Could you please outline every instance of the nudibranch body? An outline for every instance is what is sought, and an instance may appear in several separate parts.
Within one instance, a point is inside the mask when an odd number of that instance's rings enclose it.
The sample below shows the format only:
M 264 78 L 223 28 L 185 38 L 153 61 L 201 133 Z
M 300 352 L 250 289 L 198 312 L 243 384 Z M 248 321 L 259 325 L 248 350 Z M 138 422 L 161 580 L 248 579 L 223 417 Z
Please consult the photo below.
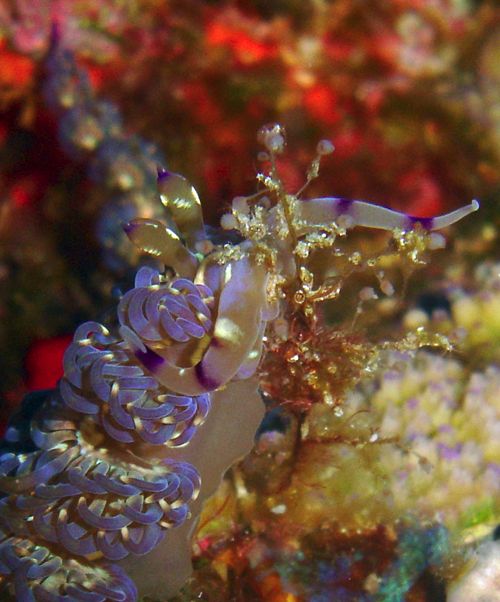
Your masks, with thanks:
M 167 596 L 175 592 L 190 574 L 190 536 L 203 500 L 213 492 L 226 468 L 249 449 L 264 411 L 255 374 L 263 351 L 267 323 L 298 309 L 331 294 L 325 283 L 315 283 L 307 259 L 315 249 L 331 249 L 335 238 L 354 226 L 413 232 L 417 224 L 429 249 L 437 243 L 430 232 L 446 226 L 478 208 L 476 202 L 451 214 L 428 220 L 418 219 L 361 201 L 323 198 L 304 201 L 285 192 L 276 171 L 273 157 L 283 149 L 284 137 L 279 125 L 264 129 L 261 138 L 267 148 L 272 167 L 270 175 L 258 175 L 263 189 L 252 197 L 234 199 L 231 213 L 222 218 L 222 227 L 237 230 L 241 243 L 214 245 L 206 234 L 198 194 L 183 177 L 160 169 L 158 180 L 160 196 L 166 210 L 166 224 L 153 220 L 135 220 L 124 227 L 129 237 L 139 249 L 158 258 L 163 270 L 144 267 L 137 272 L 134 288 L 123 295 L 118 305 L 116 326 L 108 328 L 93 321 L 79 326 L 64 358 L 64 375 L 57 390 L 47 394 L 43 404 L 33 410 L 29 432 L 14 421 L 9 429 L 0 462 L 0 578 L 8 593 L 20 601 L 132 602 L 139 595 Z M 315 177 L 320 157 L 330 147 L 323 142 L 308 178 Z

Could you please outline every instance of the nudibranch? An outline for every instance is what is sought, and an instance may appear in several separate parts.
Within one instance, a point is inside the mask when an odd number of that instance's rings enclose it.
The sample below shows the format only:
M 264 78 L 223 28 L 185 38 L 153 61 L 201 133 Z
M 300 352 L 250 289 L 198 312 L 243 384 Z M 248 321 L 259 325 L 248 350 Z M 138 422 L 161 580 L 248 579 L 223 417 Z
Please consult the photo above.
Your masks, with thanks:
M 310 250 L 330 248 L 333 238 L 356 226 L 404 231 L 420 230 L 433 246 L 432 234 L 477 209 L 477 202 L 446 215 L 430 219 L 415 218 L 365 202 L 331 198 L 305 200 L 285 192 L 275 169 L 274 156 L 284 148 L 283 130 L 273 125 L 260 133 L 272 165 L 270 175 L 258 174 L 263 189 L 252 197 L 234 199 L 231 212 L 222 218 L 223 229 L 236 229 L 236 243 L 214 244 L 206 232 L 198 193 L 183 176 L 161 169 L 158 175 L 159 196 L 165 207 L 166 223 L 140 218 L 125 225 L 126 234 L 139 249 L 156 257 L 161 268 L 140 267 L 133 288 L 121 297 L 113 327 L 89 321 L 78 328 L 64 358 L 64 375 L 56 390 L 45 394 L 42 403 L 26 399 L 19 420 L 14 419 L 7 432 L 0 461 L 0 584 L 9 595 L 21 602 L 41 601 L 130 602 L 145 594 L 163 598 L 176 592 L 190 574 L 190 538 L 203 501 L 214 491 L 226 469 L 249 449 L 265 410 L 258 391 L 257 371 L 265 340 L 266 326 L 278 317 L 287 315 L 287 305 L 307 307 L 307 297 L 317 293 L 309 277 L 308 257 Z M 315 171 L 321 155 L 332 149 L 324 141 L 319 148 Z

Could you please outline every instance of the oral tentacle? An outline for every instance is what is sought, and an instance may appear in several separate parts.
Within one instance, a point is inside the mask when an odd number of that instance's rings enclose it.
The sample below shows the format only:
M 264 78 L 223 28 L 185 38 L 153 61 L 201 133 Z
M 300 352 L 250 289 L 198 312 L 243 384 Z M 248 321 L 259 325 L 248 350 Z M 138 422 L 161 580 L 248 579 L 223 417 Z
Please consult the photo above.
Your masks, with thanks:
M 357 226 L 390 231 L 396 229 L 408 230 L 418 225 L 429 231 L 436 231 L 447 227 L 455 223 L 479 208 L 479 204 L 475 199 L 469 204 L 447 214 L 431 218 L 421 218 L 412 216 L 361 200 L 351 200 L 334 197 L 326 197 L 300 201 L 297 205 L 300 220 L 304 222 L 303 229 L 327 226 L 343 217 L 341 226 L 348 228 Z

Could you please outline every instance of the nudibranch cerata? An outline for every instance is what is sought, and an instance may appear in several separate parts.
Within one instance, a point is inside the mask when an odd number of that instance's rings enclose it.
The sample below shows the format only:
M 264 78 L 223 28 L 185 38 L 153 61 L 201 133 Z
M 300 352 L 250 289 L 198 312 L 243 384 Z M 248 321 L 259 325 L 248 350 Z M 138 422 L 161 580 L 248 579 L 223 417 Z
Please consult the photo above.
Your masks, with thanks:
M 130 602 L 145 594 L 163 598 L 177 591 L 190 574 L 190 537 L 203 501 L 215 490 L 225 469 L 250 449 L 264 411 L 256 375 L 263 348 L 267 324 L 286 313 L 286 303 L 300 304 L 313 289 L 305 287 L 309 249 L 329 247 L 325 240 L 358 226 L 404 232 L 418 228 L 431 247 L 437 245 L 432 233 L 449 225 L 478 208 L 476 201 L 447 215 L 429 219 L 419 219 L 362 201 L 327 198 L 304 200 L 285 192 L 274 167 L 270 175 L 258 175 L 263 190 L 252 197 L 234 199 L 231 213 L 222 218 L 223 227 L 238 230 L 238 243 L 217 245 L 210 241 L 203 222 L 201 204 L 196 191 L 183 176 L 160 169 L 157 183 L 166 214 L 166 223 L 138 218 L 125 225 L 126 234 L 139 249 L 156 257 L 162 269 L 143 267 L 137 272 L 134 288 L 124 294 L 118 305 L 116 325 L 109 328 L 94 321 L 80 325 L 64 357 L 64 376 L 56 390 L 26 400 L 19 416 L 8 428 L 0 461 L 0 581 L 6 593 L 20 602 L 111 601 Z M 283 130 L 277 125 L 262 130 L 261 137 L 272 160 L 284 145 Z M 327 143 L 321 143 L 318 157 L 330 150 Z M 293 297 L 282 292 L 297 282 Z

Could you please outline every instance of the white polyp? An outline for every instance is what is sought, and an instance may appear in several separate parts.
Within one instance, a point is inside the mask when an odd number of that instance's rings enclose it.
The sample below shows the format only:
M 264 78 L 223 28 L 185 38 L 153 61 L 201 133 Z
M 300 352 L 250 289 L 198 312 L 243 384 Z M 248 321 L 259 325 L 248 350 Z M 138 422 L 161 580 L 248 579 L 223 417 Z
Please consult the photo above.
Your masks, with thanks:
M 367 301 L 377 299 L 378 297 L 375 291 L 372 287 L 364 287 L 359 293 L 359 297 L 361 301 Z
M 278 124 L 274 124 L 269 126 L 264 126 L 259 132 L 258 139 L 272 154 L 277 153 L 281 153 L 284 149 L 285 144 L 284 129 Z
M 238 196 L 233 199 L 232 204 L 232 210 L 245 215 L 249 213 L 249 207 L 248 202 L 246 197 L 240 196 Z
M 284 148 L 285 140 L 281 134 L 272 134 L 265 143 L 270 152 L 275 153 L 281 153 Z
M 332 154 L 336 148 L 330 140 L 325 139 L 320 141 L 317 146 L 317 153 L 322 156 Z
M 226 230 L 230 230 L 238 228 L 238 224 L 236 219 L 232 214 L 226 213 L 221 218 L 220 222 L 222 229 Z
M 383 293 L 387 296 L 391 296 L 394 294 L 395 290 L 393 285 L 390 281 L 386 279 L 382 279 L 380 282 L 380 288 Z
M 207 240 L 201 240 L 197 242 L 196 242 L 194 246 L 196 251 L 205 255 L 209 254 L 214 249 L 214 245 L 210 240 L 206 239 Z
M 428 246 L 430 250 L 434 250 L 441 249 L 445 248 L 446 244 L 446 240 L 444 236 L 439 233 L 436 232 L 432 232 L 429 237 L 429 242 Z
M 354 221 L 349 215 L 345 214 L 339 216 L 337 220 L 336 220 L 339 227 L 344 229 L 347 230 L 351 228 L 355 225 Z

